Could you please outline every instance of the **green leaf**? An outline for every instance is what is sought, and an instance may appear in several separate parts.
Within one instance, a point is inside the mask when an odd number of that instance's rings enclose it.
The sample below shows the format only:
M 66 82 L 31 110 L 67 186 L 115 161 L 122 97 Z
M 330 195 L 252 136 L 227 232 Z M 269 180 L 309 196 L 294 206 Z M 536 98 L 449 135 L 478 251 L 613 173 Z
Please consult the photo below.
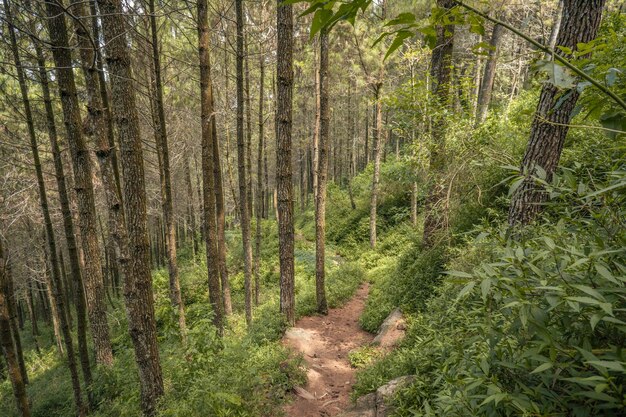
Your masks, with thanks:
M 596 263 L 594 266 L 599 275 L 611 282 L 618 284 L 618 282 L 613 275 L 608 269 L 608 268 L 601 264 Z
M 413 36 L 413 32 L 406 30 L 401 30 L 397 32 L 395 37 L 393 41 L 385 55 L 384 60 L 385 60 L 396 50 L 401 46 L 403 45 L 405 39 L 409 38 L 409 37 Z
M 476 283 L 475 281 L 471 281 L 460 291 L 457 297 L 457 300 L 459 300 L 472 291 Z
M 486 299 L 491 287 L 491 278 L 485 278 L 481 283 L 481 291 L 483 300 L 487 300 Z
M 539 373 L 549 369 L 553 367 L 553 364 L 549 362 L 545 363 L 544 363 L 535 368 L 532 372 L 529 372 L 532 374 Z
M 592 361 L 588 361 L 587 363 L 597 368 L 600 367 L 600 368 L 604 368 L 618 372 L 626 372 L 626 370 L 621 362 L 616 361 L 594 360 Z
M 330 10 L 322 9 L 318 9 L 315 13 L 311 25 L 311 30 L 310 37 L 313 38 L 328 22 L 332 17 L 334 13 Z
M 389 21 L 384 26 L 399 25 L 413 24 L 416 20 L 415 15 L 412 13 L 407 12 L 399 14 L 396 18 L 395 18 Z
M 462 271 L 458 271 L 453 270 L 449 271 L 446 271 L 443 273 L 452 276 L 454 276 L 464 278 L 473 278 L 473 275 L 470 274 Z

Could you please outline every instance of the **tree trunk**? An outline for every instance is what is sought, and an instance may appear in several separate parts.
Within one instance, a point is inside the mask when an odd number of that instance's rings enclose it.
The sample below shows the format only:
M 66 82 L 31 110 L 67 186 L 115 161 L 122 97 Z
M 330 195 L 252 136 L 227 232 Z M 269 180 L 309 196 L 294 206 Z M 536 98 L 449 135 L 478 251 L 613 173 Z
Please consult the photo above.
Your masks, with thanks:
M 551 30 L 550 38 L 548 43 L 549 49 L 554 50 L 557 45 L 557 40 L 560 30 L 561 23 L 563 15 L 564 0 L 559 0 L 559 2 L 555 13 L 554 20 Z M 547 60 L 551 59 L 551 55 L 547 53 L 544 55 L 544 59 Z
M 112 366 L 113 357 L 107 319 L 100 251 L 98 239 L 91 160 L 85 139 L 82 133 L 80 113 L 72 65 L 71 51 L 68 40 L 68 30 L 65 20 L 65 8 L 59 0 L 51 0 L 46 3 L 48 29 L 50 34 L 56 71 L 68 142 L 71 153 L 79 216 L 79 224 L 84 256 L 89 261 L 84 264 L 84 280 L 88 315 L 96 356 L 96 362 L 106 366 Z
M 0 239 L 0 344 L 3 353 L 6 360 L 10 379 L 12 384 L 17 407 L 22 417 L 30 417 L 30 413 L 29 402 L 25 386 L 25 381 L 18 362 L 16 351 L 10 325 L 10 316 L 8 306 L 8 294 L 5 293 L 6 283 L 8 276 L 7 266 L 8 262 L 3 250 L 2 239 Z M 7 0 L 5 0 L 5 14 L 7 9 Z
M 15 31 L 13 26 L 9 2 L 5 0 L 4 4 L 8 22 L 11 42 L 11 46 L 17 72 L 31 145 L 31 149 L 36 173 L 41 208 L 45 226 L 46 238 L 48 245 L 48 254 L 50 258 L 52 273 L 51 285 L 52 300 L 57 310 L 59 323 L 65 344 L 77 415 L 81 416 L 86 415 L 87 410 L 83 401 L 76 363 L 71 332 L 65 311 L 63 295 L 60 290 L 62 286 L 52 222 L 49 211 L 44 179 L 40 161 L 36 135 L 32 116 L 28 90 L 20 58 Z M 10 281 L 8 265 L 4 265 L 4 273 Z M 50 30 L 53 44 L 58 45 L 54 42 L 56 37 L 54 30 Z M 59 72 L 59 86 L 63 85 L 63 78 Z M 18 349 L 21 350 L 21 343 L 18 338 Z M 26 373 L 24 369 L 24 382 L 27 382 Z M 55 23 L 51 23 L 51 29 L 55 27 Z M 65 18 L 62 13 L 59 18 Z M 61 91 L 65 90 L 60 87 Z
M 211 118 L 212 129 L 213 159 L 214 189 L 215 187 L 215 201 L 217 228 L 217 236 L 218 264 L 221 286 L 221 295 L 223 306 L 224 314 L 228 315 L 232 314 L 232 308 L 231 293 L 227 263 L 227 246 L 225 234 L 226 225 L 225 220 L 226 216 L 225 201 L 219 144 L 217 133 L 217 128 L 216 117 L 213 110 L 212 111 L 213 115 Z M 212 88 L 212 82 L 210 82 L 211 92 L 211 109 L 215 108 L 215 98 Z
M 257 187 L 256 210 L 256 227 L 255 250 L 255 298 L 254 296 L 255 305 L 259 305 L 260 283 L 260 260 L 261 238 L 261 226 L 263 215 L 263 207 L 265 196 L 263 185 L 263 165 L 264 137 L 264 98 L 265 58 L 261 53 L 259 60 L 260 69 L 259 91 L 258 132 L 257 167 Z
M 250 235 L 250 211 L 248 207 L 248 198 L 246 170 L 246 150 L 244 136 L 244 83 L 243 72 L 244 68 L 243 19 L 243 0 L 235 0 L 237 28 L 237 35 L 236 39 L 237 49 L 236 75 L 237 83 L 237 145 L 238 167 L 239 197 L 239 207 L 244 259 L 245 312 L 247 325 L 250 325 L 252 320 L 251 301 L 251 283 L 252 253 Z
M 162 210 L 165 222 L 167 259 L 168 265 L 170 301 L 177 314 L 183 345 L 186 344 L 187 334 L 184 306 L 181 294 L 177 257 L 177 252 L 172 191 L 171 171 L 164 106 L 163 91 L 157 29 L 154 0 L 148 0 L 151 40 L 154 81 L 154 100 L 156 117 L 154 125 L 157 149 L 160 154 L 162 166 L 161 187 Z
M 184 176 L 187 195 L 187 218 L 189 230 L 192 242 L 192 247 L 195 263 L 195 257 L 199 249 L 198 244 L 198 240 L 196 235 L 197 231 L 196 217 L 194 199 L 189 160 L 189 156 L 185 154 L 184 163 Z
M 384 141 L 382 125 L 382 102 L 380 97 L 382 86 L 382 81 L 378 84 L 374 86 L 376 113 L 376 121 L 373 139 L 374 165 L 371 193 L 370 206 L 370 247 L 373 248 L 376 246 L 377 236 L 377 211 L 378 189 L 380 173 L 380 166 L 381 158 L 385 141 Z
M 325 280 L 325 219 L 326 193 L 328 169 L 329 128 L 330 120 L 328 54 L 328 31 L 324 28 L 320 34 L 319 90 L 320 116 L 319 153 L 317 179 L 318 178 L 317 186 L 315 214 L 316 228 L 316 290 L 317 312 L 324 315 L 328 314 L 328 306 L 326 297 Z
M 104 40 L 106 44 L 106 58 L 111 77 L 113 115 L 119 134 L 123 178 L 132 178 L 134 181 L 124 181 L 123 186 L 126 230 L 121 229 L 118 241 L 125 278 L 124 292 L 130 332 L 134 347 L 136 361 L 138 366 L 141 391 L 141 407 L 145 416 L 154 416 L 157 412 L 157 404 L 164 391 L 157 340 L 152 283 L 146 210 L 146 196 L 142 146 L 131 64 L 130 52 L 125 34 L 127 29 L 124 12 L 120 0 L 97 0 L 102 18 Z
M 283 4 L 282 0 L 278 0 L 277 21 L 277 56 L 281 57 L 277 63 L 277 79 L 276 137 L 277 143 L 276 147 L 277 159 L 276 168 L 278 229 L 279 239 L 280 283 L 280 311 L 286 318 L 288 325 L 294 326 L 295 322 L 295 295 L 293 197 L 292 170 L 292 105 L 293 83 L 293 6 Z
M 213 125 L 211 121 L 214 117 L 213 108 L 212 85 L 210 69 L 209 48 L 208 7 L 207 0 L 199 0 L 197 4 L 198 24 L 198 47 L 200 67 L 201 117 L 202 139 L 202 160 L 203 182 L 204 222 L 209 293 L 209 297 L 214 313 L 213 321 L 220 335 L 223 333 L 223 324 L 220 285 L 220 273 L 218 265 L 218 247 L 217 243 L 218 237 L 216 220 L 215 179 L 213 167 L 214 159 Z
M 504 31 L 504 27 L 498 24 L 496 24 L 493 29 L 491 38 L 489 43 L 492 49 L 489 50 L 488 57 L 484 70 L 482 80 L 478 94 L 475 126 L 479 126 L 485 121 L 491 98 L 495 78 L 497 61 L 500 49 L 500 44 Z
M 432 119 L 432 135 L 430 147 L 430 156 L 429 167 L 431 175 L 428 193 L 425 202 L 425 211 L 423 237 L 423 243 L 427 248 L 434 245 L 436 235 L 445 228 L 446 211 L 438 206 L 444 198 L 444 187 L 441 183 L 446 161 L 445 154 L 446 114 L 436 114 Z M 433 91 L 434 99 L 441 112 L 445 109 L 450 107 L 450 88 L 454 29 L 453 25 L 439 26 L 437 28 L 437 42 L 431 57 L 431 76 L 433 80 Z M 450 10 L 456 3 L 452 0 L 437 0 L 437 6 Z
M 316 106 L 313 142 L 313 181 L 314 199 L 317 200 L 318 182 L 319 149 L 320 119 L 320 67 L 319 69 L 320 61 L 317 55 L 317 47 L 314 54 L 315 62 L 315 106 Z M 321 42 L 319 36 L 317 42 Z
M 530 137 L 521 166 L 521 172 L 524 177 L 522 182 L 512 195 L 508 218 L 509 225 L 526 225 L 536 218 L 548 198 L 547 193 L 534 177 L 546 175 L 540 179 L 550 182 L 558 164 L 574 108 L 580 95 L 575 88 L 567 91 L 563 91 L 547 81 L 542 89 L 534 119 L 531 128 Z M 599 27 L 605 0 L 565 0 L 563 6 L 563 16 L 557 40 L 558 45 L 576 50 L 578 43 L 588 43 L 595 38 Z
M 249 215 L 249 219 L 252 219 L 254 204 L 253 206 L 252 169 L 252 138 L 251 115 L 250 81 L 249 66 L 248 39 L 247 32 L 244 34 L 245 56 L 244 65 L 245 63 L 245 100 L 246 122 L 246 164 L 247 194 Z

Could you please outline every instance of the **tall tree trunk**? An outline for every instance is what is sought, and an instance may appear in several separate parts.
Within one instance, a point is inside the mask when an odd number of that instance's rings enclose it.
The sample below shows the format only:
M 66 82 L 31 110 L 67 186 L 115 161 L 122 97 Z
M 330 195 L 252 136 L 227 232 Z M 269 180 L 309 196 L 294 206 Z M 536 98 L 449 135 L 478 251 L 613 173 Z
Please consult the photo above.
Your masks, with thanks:
M 106 58 L 111 77 L 113 114 L 119 134 L 123 178 L 134 180 L 123 182 L 125 224 L 127 228 L 121 230 L 118 242 L 125 278 L 124 292 L 130 332 L 134 347 L 136 361 L 138 366 L 141 391 L 141 407 L 145 416 L 154 416 L 157 412 L 157 404 L 164 391 L 158 348 L 149 250 L 149 241 L 146 210 L 146 196 L 142 146 L 131 64 L 130 51 L 127 43 L 125 15 L 120 0 L 97 0 L 102 18 L 104 40 L 106 44 Z
M 478 94 L 475 126 L 479 126 L 485 121 L 491 98 L 495 78 L 497 61 L 500 50 L 500 44 L 504 31 L 504 27 L 498 24 L 495 24 L 493 29 L 489 44 L 491 48 L 488 53 L 488 58 L 484 70 L 482 80 Z
M 251 289 L 252 255 L 250 232 L 250 221 L 248 203 L 246 168 L 246 150 L 244 136 L 244 80 L 243 76 L 244 66 L 243 12 L 243 0 L 235 0 L 237 29 L 236 43 L 237 47 L 236 77 L 237 81 L 237 144 L 238 166 L 239 198 L 240 196 L 239 207 L 244 259 L 245 314 L 247 324 L 250 325 L 252 320 L 251 301 Z
M 276 167 L 278 232 L 279 236 L 280 286 L 280 311 L 286 318 L 288 325 L 294 326 L 295 322 L 295 287 L 294 264 L 294 233 L 293 210 L 292 157 L 292 105 L 293 83 L 293 6 L 284 4 L 282 0 L 278 0 L 277 21 L 277 56 L 281 57 L 277 63 L 277 80 L 276 137 L 277 143 L 276 148 L 277 160 Z
M 9 375 L 12 385 L 17 407 L 22 417 L 30 417 L 29 401 L 25 386 L 26 382 L 20 368 L 10 326 L 10 315 L 8 307 L 9 302 L 7 297 L 11 296 L 5 292 L 8 275 L 8 261 L 3 250 L 3 243 L 0 237 L 0 345 L 7 364 Z M 7 0 L 5 0 L 5 14 L 7 9 Z
M 194 199 L 191 175 L 190 163 L 189 162 L 190 157 L 185 154 L 184 161 L 184 176 L 187 195 L 187 218 L 189 230 L 192 242 L 192 248 L 194 256 L 194 263 L 195 261 L 195 256 L 198 252 L 199 249 L 198 244 L 198 240 L 196 235 L 197 231 L 196 217 Z
M 255 305 L 259 305 L 260 285 L 260 260 L 261 238 L 261 226 L 263 215 L 263 207 L 265 196 L 263 185 L 263 153 L 265 144 L 264 141 L 264 97 L 265 57 L 260 53 L 259 63 L 260 67 L 259 94 L 258 127 L 259 128 L 258 135 L 257 164 L 257 187 L 256 210 L 256 228 L 255 251 Z
M 12 334 L 13 341 L 14 341 L 18 364 L 22 375 L 22 378 L 25 384 L 29 384 L 29 378 L 27 373 L 22 344 L 21 336 L 18 329 L 17 316 L 18 316 L 16 302 L 15 303 L 16 296 L 13 279 L 10 266 L 7 255 L 5 267 L 5 277 L 4 288 L 9 316 L 9 323 Z
M 46 3 L 48 29 L 50 34 L 56 71 L 68 142 L 71 153 L 79 215 L 79 224 L 84 255 L 88 261 L 84 265 L 84 280 L 88 314 L 96 355 L 96 362 L 106 366 L 112 366 L 113 357 L 107 319 L 100 251 L 98 239 L 91 160 L 85 139 L 82 133 L 81 121 L 72 63 L 71 51 L 68 40 L 68 30 L 65 20 L 65 9 L 60 0 L 51 0 Z
M 376 246 L 377 236 L 377 212 L 378 190 L 380 174 L 380 166 L 381 158 L 385 144 L 383 129 L 381 93 L 382 87 L 382 81 L 374 86 L 374 93 L 376 113 L 375 126 L 373 138 L 374 166 L 371 191 L 370 206 L 370 247 L 373 248 Z M 382 79 L 382 71 L 379 80 L 383 80 Z
M 328 306 L 326 297 L 325 280 L 325 220 L 326 192 L 328 169 L 328 159 L 330 114 L 329 93 L 328 48 L 328 30 L 322 29 L 320 36 L 319 91 L 320 113 L 319 155 L 317 176 L 318 178 L 316 198 L 315 216 L 316 226 L 316 290 L 317 312 L 324 315 L 328 314 Z
M 21 62 L 14 28 L 12 24 L 12 18 L 9 3 L 5 0 L 4 5 L 9 27 L 12 51 L 16 67 L 29 134 L 34 165 L 37 179 L 40 202 L 44 223 L 52 272 L 51 283 L 52 297 L 58 313 L 59 323 L 65 344 L 77 415 L 82 416 L 86 414 L 87 410 L 82 398 L 81 388 L 77 369 L 71 332 L 65 311 L 64 298 L 61 292 L 62 282 L 57 256 L 57 251 L 52 222 L 49 211 L 44 179 L 40 161 L 36 135 L 32 116 L 28 90 Z M 59 73 L 59 85 L 62 85 L 62 77 Z M 9 274 L 8 267 L 5 265 L 5 274 Z M 51 29 L 51 35 L 54 43 L 55 37 Z M 24 370 L 24 382 L 28 381 Z M 62 13 L 60 19 L 64 18 Z
M 244 65 L 245 63 L 245 100 L 246 122 L 246 164 L 247 194 L 249 215 L 249 219 L 252 219 L 254 204 L 253 206 L 252 169 L 252 138 L 251 115 L 250 79 L 249 64 L 248 37 L 247 32 L 244 34 L 245 56 Z M 244 33 L 245 31 L 245 25 L 244 27 Z
M 157 149 L 161 156 L 162 168 L 162 182 L 161 186 L 162 208 L 165 221 L 167 258 L 168 265 L 170 301 L 177 314 L 182 341 L 186 344 L 187 334 L 184 308 L 181 293 L 177 259 L 177 252 L 172 191 L 171 173 L 164 105 L 160 58 L 154 0 L 149 0 L 148 4 L 150 16 L 152 59 L 155 85 L 154 86 L 154 102 L 157 117 L 154 124 Z
M 438 206 L 444 198 L 444 187 L 441 183 L 446 161 L 445 154 L 446 116 L 442 114 L 436 114 L 432 118 L 432 135 L 430 147 L 430 156 L 429 165 L 431 177 L 427 196 L 425 202 L 425 211 L 423 237 L 423 242 L 426 247 L 434 246 L 436 235 L 445 228 L 447 213 Z M 433 81 L 433 93 L 435 102 L 440 110 L 450 107 L 450 85 L 452 69 L 452 56 L 454 32 L 454 25 L 443 26 L 439 25 L 437 29 L 437 41 L 431 57 L 431 74 Z M 455 2 L 451 0 L 437 0 L 437 6 L 449 10 L 455 6 Z
M 211 80 L 209 77 L 209 84 L 211 88 L 211 111 L 212 115 L 211 119 L 212 128 L 213 162 L 213 170 L 215 194 L 215 207 L 217 227 L 217 236 L 218 264 L 221 286 L 221 295 L 223 306 L 224 314 L 228 315 L 232 314 L 232 307 L 230 283 L 227 265 L 227 246 L 225 234 L 226 225 L 225 220 L 226 216 L 225 201 L 219 144 L 217 133 L 217 125 L 215 113 L 215 97 L 213 93 Z
M 213 321 L 219 333 L 223 333 L 222 305 L 220 289 L 220 272 L 216 259 L 218 259 L 218 236 L 216 220 L 215 177 L 213 168 L 214 160 L 214 153 L 213 128 L 212 119 L 214 118 L 212 82 L 211 78 L 209 53 L 210 43 L 210 37 L 208 23 L 208 7 L 207 0 L 199 0 L 197 4 L 198 26 L 198 47 L 200 67 L 201 117 L 202 139 L 202 160 L 205 242 L 206 246 L 209 297 L 214 313 Z
M 320 119 L 320 67 L 319 69 L 320 61 L 318 58 L 318 48 L 316 48 L 314 53 L 315 63 L 315 106 L 316 106 L 314 131 L 313 140 L 313 184 L 315 202 L 317 198 L 318 184 L 319 149 Z M 319 36 L 317 42 L 321 42 Z
M 548 198 L 547 192 L 543 188 L 534 178 L 543 170 L 545 174 L 543 180 L 550 182 L 558 164 L 574 108 L 579 97 L 579 93 L 575 88 L 565 92 L 550 83 L 545 83 L 542 89 L 535 115 L 531 128 L 530 137 L 521 166 L 521 172 L 525 178 L 512 195 L 508 218 L 509 225 L 526 225 L 536 218 Z M 595 38 L 599 27 L 605 0 L 565 0 L 563 6 L 563 16 L 557 40 L 557 44 L 575 51 L 579 43 L 587 43 Z

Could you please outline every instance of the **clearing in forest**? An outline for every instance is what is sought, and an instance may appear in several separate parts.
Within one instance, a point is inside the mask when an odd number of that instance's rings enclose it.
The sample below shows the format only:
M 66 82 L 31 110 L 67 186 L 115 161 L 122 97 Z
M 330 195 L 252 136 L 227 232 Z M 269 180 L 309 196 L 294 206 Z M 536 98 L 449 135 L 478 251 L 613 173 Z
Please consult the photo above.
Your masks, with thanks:
M 302 354 L 307 366 L 307 383 L 305 387 L 299 388 L 292 402 L 284 407 L 285 415 L 289 417 L 309 417 L 332 416 L 346 409 L 350 403 L 350 394 L 355 378 L 355 369 L 349 364 L 348 353 L 352 350 L 371 342 L 375 336 L 359 328 L 359 318 L 364 308 L 370 285 L 366 283 L 359 287 L 354 297 L 340 308 L 330 309 L 328 316 L 312 316 L 300 318 L 295 327 L 288 329 L 283 340 L 285 345 Z

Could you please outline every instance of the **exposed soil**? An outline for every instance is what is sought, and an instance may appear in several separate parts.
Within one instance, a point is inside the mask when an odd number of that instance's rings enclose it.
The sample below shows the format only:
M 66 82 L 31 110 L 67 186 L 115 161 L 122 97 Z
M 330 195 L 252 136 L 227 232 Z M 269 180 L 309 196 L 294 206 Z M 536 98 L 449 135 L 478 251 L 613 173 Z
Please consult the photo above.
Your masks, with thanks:
M 301 318 L 294 328 L 288 330 L 283 340 L 285 345 L 302 354 L 306 363 L 308 381 L 307 385 L 297 390 L 292 402 L 284 407 L 285 415 L 289 417 L 308 417 L 333 416 L 350 406 L 350 393 L 355 380 L 355 369 L 349 365 L 348 354 L 351 350 L 370 343 L 375 337 L 360 328 L 358 320 L 364 308 L 370 285 L 366 283 L 361 285 L 352 299 L 340 308 L 330 310 L 328 316 L 314 316 Z

